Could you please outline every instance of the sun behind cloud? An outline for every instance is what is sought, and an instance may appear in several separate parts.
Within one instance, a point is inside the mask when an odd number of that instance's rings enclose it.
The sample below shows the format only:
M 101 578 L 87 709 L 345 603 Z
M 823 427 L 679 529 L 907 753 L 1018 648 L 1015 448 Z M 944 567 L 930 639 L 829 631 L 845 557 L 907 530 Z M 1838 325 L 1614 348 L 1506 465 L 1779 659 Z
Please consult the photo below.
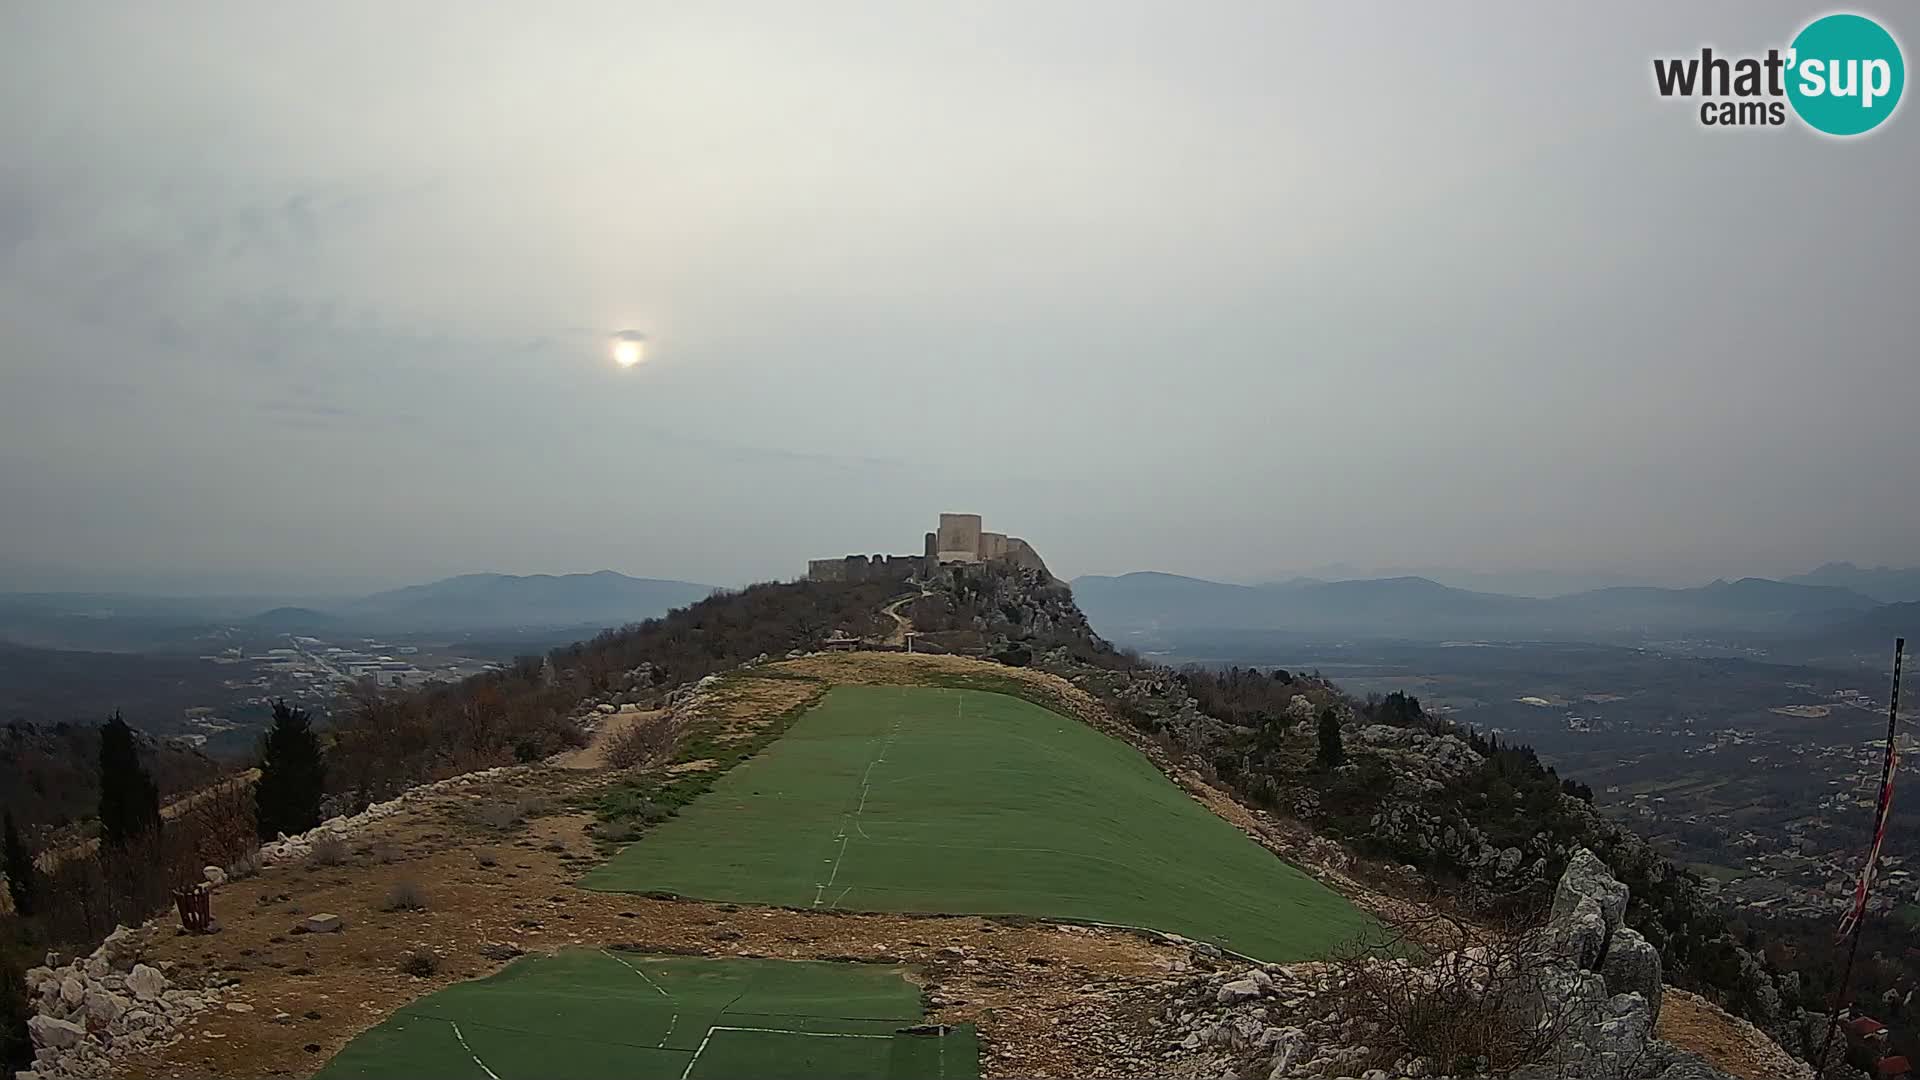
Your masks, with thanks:
M 619 332 L 613 335 L 611 348 L 614 361 L 622 368 L 631 368 L 645 361 L 646 355 L 646 337 L 642 334 L 632 330 Z

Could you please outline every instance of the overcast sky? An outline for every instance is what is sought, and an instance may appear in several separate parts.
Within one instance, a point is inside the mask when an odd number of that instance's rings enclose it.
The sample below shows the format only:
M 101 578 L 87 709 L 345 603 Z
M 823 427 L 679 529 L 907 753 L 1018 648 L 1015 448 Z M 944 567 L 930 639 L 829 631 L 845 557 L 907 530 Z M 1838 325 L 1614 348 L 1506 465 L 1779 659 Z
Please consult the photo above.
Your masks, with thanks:
M 1326 564 L 1602 571 L 1670 580 L 1801 571 L 1825 560 L 1920 563 L 1920 382 L 1916 103 L 1865 139 L 1827 140 L 1799 127 L 1718 131 L 1652 90 L 1651 58 L 1782 46 L 1821 6 L 1741 3 L 1475 6 L 1469 23 L 1443 5 L 1221 3 L 649 4 L 11 4 L 0 19 L 0 587 L 349 588 L 475 571 L 620 571 L 725 584 L 798 574 L 809 556 L 915 549 L 939 510 L 966 510 L 1032 542 L 1063 576 L 1150 568 L 1249 581 Z M 609 334 L 648 334 L 649 362 L 625 371 L 609 362 Z M 1920 15 L 1885 4 L 1872 13 L 1915 48 Z

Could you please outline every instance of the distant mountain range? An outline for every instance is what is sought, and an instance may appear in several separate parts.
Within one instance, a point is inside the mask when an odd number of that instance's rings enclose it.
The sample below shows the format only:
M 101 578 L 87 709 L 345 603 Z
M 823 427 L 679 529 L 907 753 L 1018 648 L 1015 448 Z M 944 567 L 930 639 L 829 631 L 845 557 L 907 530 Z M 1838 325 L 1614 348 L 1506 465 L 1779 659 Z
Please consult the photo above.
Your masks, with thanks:
M 1828 586 L 1849 589 L 1888 604 L 1920 602 L 1920 567 L 1899 569 L 1886 567 L 1865 569 L 1848 562 L 1831 562 L 1809 573 L 1786 578 L 1788 583 Z
M 1612 587 L 1546 598 L 1522 597 L 1454 588 L 1420 577 L 1324 581 L 1305 579 L 1249 587 L 1148 571 L 1114 577 L 1084 576 L 1071 582 L 1079 605 L 1100 632 L 1113 637 L 1157 630 L 1242 629 L 1409 639 L 1473 638 L 1611 640 L 1696 634 L 1738 633 L 1793 636 L 1815 634 L 1885 612 L 1880 600 L 1841 586 L 1747 578 L 1691 588 Z
M 468 574 L 371 595 L 329 612 L 343 622 L 431 629 L 470 629 L 544 626 L 615 625 L 642 620 L 703 599 L 716 590 L 711 586 L 672 580 L 636 578 L 605 570 L 599 572 L 561 575 Z
M 0 593 L 0 641 L 41 648 L 149 652 L 201 646 L 220 634 L 235 631 L 272 635 L 346 633 L 470 633 L 567 628 L 585 631 L 643 620 L 700 600 L 715 591 L 712 586 L 673 580 L 636 578 L 609 571 L 560 575 L 469 574 L 352 599 L 207 597 L 163 598 L 101 593 Z

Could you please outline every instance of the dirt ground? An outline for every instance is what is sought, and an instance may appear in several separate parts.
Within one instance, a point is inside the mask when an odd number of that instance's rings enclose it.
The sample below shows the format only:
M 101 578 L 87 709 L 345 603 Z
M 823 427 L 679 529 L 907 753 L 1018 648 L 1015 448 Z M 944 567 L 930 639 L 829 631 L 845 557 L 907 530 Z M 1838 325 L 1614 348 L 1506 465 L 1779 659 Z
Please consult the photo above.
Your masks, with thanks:
M 1661 1012 L 1657 1027 L 1658 1036 L 1698 1055 L 1714 1066 L 1744 1080 L 1793 1080 L 1813 1076 L 1810 1069 L 1794 1060 L 1749 1023 L 1731 1016 L 1702 997 L 1670 986 L 1663 991 Z
M 641 724 L 657 722 L 665 715 L 665 710 L 642 710 L 629 706 L 613 714 L 603 717 L 587 745 L 558 755 L 550 760 L 555 767 L 578 770 L 594 770 L 608 767 L 607 746 L 610 741 L 632 728 Z

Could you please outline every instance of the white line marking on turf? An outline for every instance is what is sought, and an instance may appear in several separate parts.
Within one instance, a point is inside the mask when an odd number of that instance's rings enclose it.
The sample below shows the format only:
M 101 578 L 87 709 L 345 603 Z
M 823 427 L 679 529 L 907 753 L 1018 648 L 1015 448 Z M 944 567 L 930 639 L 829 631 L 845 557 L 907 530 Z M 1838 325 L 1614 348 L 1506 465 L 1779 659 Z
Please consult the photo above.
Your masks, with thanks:
M 655 983 L 645 972 L 602 948 L 601 953 L 611 959 L 632 971 L 651 987 L 662 995 L 672 1000 L 671 994 Z
M 448 1020 L 457 1039 L 476 1065 L 492 1080 L 502 1080 L 499 1076 L 490 1069 L 473 1051 L 464 1038 L 457 1023 Z
M 843 815 L 842 823 L 834 838 L 840 841 L 840 848 L 833 862 L 833 867 L 829 877 L 825 883 L 816 883 L 816 896 L 811 907 L 817 908 L 823 900 L 825 891 L 835 883 L 840 866 L 851 838 L 845 827 L 846 821 L 850 819 L 856 831 L 865 839 L 872 839 L 865 833 L 861 820 L 871 787 L 871 773 L 876 766 L 886 760 L 886 754 L 898 735 L 901 719 L 897 716 L 888 735 L 882 742 L 876 758 L 872 759 L 863 774 L 861 797 L 853 815 Z M 840 898 L 831 906 L 836 907 L 845 894 L 844 890 Z
M 626 967 L 672 1003 L 674 1000 L 671 994 L 653 980 L 642 970 L 602 948 L 602 954 Z M 677 1011 L 672 1013 L 665 1033 L 656 1048 L 664 1048 L 677 1025 L 678 1015 Z
M 713 1026 L 708 1028 L 701 1042 L 681 1075 L 680 1080 L 686 1080 L 715 1033 L 725 1031 L 765 1033 L 810 1037 L 892 1040 L 894 1035 L 811 1032 L 753 1027 L 729 1026 Z

